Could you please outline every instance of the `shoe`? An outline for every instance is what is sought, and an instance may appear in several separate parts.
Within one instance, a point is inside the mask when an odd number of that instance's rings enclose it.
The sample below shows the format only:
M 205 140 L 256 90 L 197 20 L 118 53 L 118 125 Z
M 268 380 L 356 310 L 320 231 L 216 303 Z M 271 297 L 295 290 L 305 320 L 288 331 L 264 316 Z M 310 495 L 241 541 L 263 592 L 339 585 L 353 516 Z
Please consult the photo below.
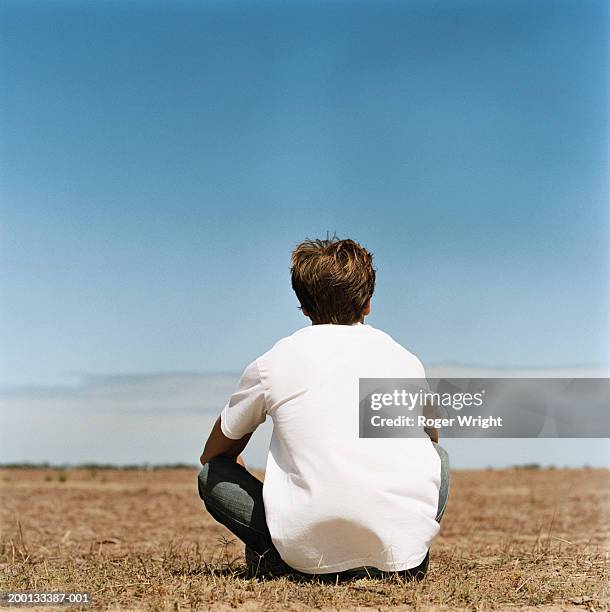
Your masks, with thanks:
M 261 555 L 246 545 L 245 552 L 245 558 L 247 571 L 250 576 L 259 576 L 263 575 L 280 576 L 287 573 L 287 567 L 276 552 L 271 549 L 267 550 L 263 555 Z

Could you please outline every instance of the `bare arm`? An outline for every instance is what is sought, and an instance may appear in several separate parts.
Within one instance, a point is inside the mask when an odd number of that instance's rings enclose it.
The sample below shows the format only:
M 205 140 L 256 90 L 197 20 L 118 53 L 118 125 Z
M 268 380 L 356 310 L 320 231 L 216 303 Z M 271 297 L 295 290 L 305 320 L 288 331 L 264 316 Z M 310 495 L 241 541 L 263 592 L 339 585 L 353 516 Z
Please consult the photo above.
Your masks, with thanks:
M 424 430 L 425 432 L 430 438 L 433 442 L 438 443 L 439 439 L 439 430 L 436 428 L 431 428 L 425 427 Z
M 221 430 L 221 417 L 219 416 L 214 425 L 209 436 L 200 459 L 202 465 L 219 456 L 226 457 L 234 460 L 239 464 L 244 465 L 243 459 L 241 458 L 240 454 L 244 449 L 248 442 L 252 434 L 248 434 L 240 439 L 236 440 L 226 437 Z
M 424 427 L 424 431 L 430 438 L 434 442 L 438 443 L 439 439 L 439 429 L 432 427 Z M 428 400 L 424 407 L 424 416 L 428 417 L 432 417 L 434 413 L 434 409 L 432 404 Z

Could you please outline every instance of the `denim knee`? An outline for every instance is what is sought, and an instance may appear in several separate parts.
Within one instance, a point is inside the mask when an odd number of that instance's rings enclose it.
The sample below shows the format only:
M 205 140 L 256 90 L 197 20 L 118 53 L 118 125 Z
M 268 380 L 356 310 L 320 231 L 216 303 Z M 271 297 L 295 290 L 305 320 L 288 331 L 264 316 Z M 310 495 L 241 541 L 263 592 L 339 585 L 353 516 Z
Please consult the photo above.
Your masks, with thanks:
M 200 497 L 205 503 L 211 494 L 210 480 L 211 472 L 213 473 L 212 483 L 220 477 L 224 476 L 226 471 L 222 469 L 229 461 L 229 466 L 233 463 L 223 457 L 216 457 L 203 465 L 198 475 L 198 489 Z
M 198 490 L 200 498 L 205 501 L 208 492 L 207 487 L 209 472 L 209 463 L 205 463 L 202 468 L 198 474 Z
M 447 452 L 440 444 L 436 443 L 435 442 L 435 447 L 439 456 L 444 464 L 448 465 L 449 463 L 449 456 Z

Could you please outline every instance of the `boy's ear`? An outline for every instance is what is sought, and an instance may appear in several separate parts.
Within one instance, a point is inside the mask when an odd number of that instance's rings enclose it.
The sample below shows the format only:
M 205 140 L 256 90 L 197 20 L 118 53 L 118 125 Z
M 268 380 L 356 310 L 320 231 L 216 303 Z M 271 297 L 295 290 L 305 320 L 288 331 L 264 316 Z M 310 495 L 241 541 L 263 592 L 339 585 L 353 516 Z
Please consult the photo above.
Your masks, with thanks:
M 364 307 L 363 312 L 363 316 L 367 316 L 370 314 L 371 306 L 371 300 L 369 299 Z

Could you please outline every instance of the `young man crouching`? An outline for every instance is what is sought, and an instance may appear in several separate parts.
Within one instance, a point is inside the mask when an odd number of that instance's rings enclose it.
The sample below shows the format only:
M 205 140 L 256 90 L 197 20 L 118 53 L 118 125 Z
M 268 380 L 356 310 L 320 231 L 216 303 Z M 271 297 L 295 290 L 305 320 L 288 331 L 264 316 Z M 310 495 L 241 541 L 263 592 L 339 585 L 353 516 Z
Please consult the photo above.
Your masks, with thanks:
M 246 558 L 253 567 L 275 574 L 291 573 L 300 576 L 348 577 L 399 572 L 408 577 L 421 578 L 427 570 L 430 544 L 437 534 L 449 491 L 449 466 L 446 452 L 429 438 L 359 438 L 358 396 L 359 378 L 426 378 L 422 362 L 388 335 L 364 322 L 370 311 L 376 276 L 370 252 L 351 240 L 304 240 L 292 253 L 291 281 L 303 313 L 312 323 L 280 341 L 246 368 L 236 389 L 216 421 L 201 457 L 202 469 L 198 478 L 199 492 L 209 513 L 246 544 Z M 273 433 L 267 460 L 264 485 L 246 470 L 240 456 L 254 430 L 269 416 L 273 421 Z

